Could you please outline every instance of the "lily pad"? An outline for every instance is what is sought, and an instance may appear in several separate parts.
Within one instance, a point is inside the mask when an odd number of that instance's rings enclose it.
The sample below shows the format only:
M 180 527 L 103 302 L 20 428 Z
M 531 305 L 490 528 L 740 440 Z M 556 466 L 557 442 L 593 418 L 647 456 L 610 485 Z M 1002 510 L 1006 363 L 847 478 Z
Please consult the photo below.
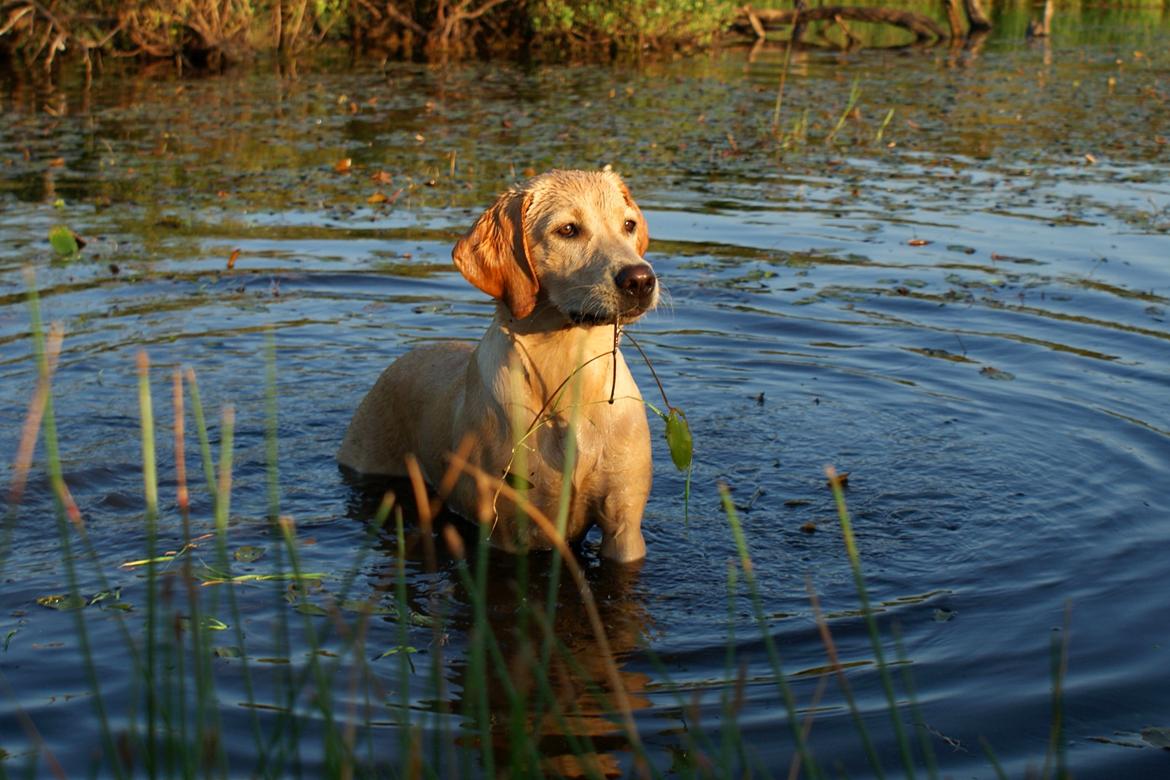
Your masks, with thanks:
M 65 611 L 84 608 L 87 604 L 87 600 L 79 595 L 61 594 L 50 594 L 36 599 L 36 602 L 40 605 L 47 608 Z
M 245 563 L 253 562 L 261 558 L 266 552 L 265 548 L 256 546 L 246 545 L 238 548 L 234 551 L 233 556 L 237 561 Z
M 80 252 L 80 247 L 73 231 L 64 225 L 56 225 L 49 230 L 49 241 L 52 247 L 58 256 L 68 258 L 76 256 Z
M 307 602 L 303 602 L 296 605 L 294 609 L 299 613 L 311 616 L 328 616 L 329 612 L 324 608 L 315 604 Z

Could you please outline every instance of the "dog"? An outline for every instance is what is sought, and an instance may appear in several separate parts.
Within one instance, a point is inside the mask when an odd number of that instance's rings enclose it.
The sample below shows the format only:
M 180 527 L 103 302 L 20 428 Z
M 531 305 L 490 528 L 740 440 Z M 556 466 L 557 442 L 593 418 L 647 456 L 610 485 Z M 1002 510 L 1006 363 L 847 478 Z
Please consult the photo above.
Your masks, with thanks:
M 557 517 L 562 491 L 570 426 L 576 430 L 576 453 L 570 476 L 569 511 L 563 532 L 566 542 L 577 542 L 596 524 L 602 531 L 601 556 L 626 564 L 644 559 L 646 550 L 640 523 L 653 479 L 646 406 L 618 346 L 621 329 L 658 305 L 659 281 L 644 257 L 650 240 L 645 220 L 620 176 L 608 168 L 600 171 L 553 170 L 500 195 L 452 250 L 453 263 L 470 283 L 497 300 L 496 315 L 478 344 L 441 344 L 412 350 L 387 367 L 356 410 L 338 454 L 339 463 L 361 474 L 405 476 L 407 454 L 415 455 L 427 482 L 435 487 L 448 469 L 450 455 L 468 434 L 474 439 L 469 463 L 526 491 L 527 498 L 549 518 Z M 510 551 L 549 547 L 549 542 L 531 523 L 517 522 L 517 508 L 497 490 L 486 498 L 474 479 L 464 474 L 446 497 L 447 506 L 462 517 L 491 522 L 490 540 Z

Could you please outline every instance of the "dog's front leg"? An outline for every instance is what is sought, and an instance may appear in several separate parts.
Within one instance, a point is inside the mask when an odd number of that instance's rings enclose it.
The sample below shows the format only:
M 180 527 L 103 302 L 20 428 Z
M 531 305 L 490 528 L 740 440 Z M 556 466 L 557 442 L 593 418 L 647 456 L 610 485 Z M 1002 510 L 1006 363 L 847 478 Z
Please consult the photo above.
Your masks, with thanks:
M 603 502 L 603 509 L 598 521 L 603 535 L 600 553 L 603 557 L 622 563 L 630 563 L 642 560 L 646 555 L 646 547 L 641 528 L 641 521 L 649 490 L 649 479 L 643 484 L 627 484 L 611 490 Z

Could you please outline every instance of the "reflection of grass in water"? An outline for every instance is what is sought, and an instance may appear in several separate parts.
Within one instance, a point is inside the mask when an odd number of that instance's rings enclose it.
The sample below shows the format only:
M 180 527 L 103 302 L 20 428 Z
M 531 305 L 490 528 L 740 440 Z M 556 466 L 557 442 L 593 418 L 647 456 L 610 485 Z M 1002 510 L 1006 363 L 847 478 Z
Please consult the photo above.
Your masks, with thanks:
M 100 728 L 101 752 L 91 769 L 127 778 L 141 765 L 152 776 L 228 776 L 247 770 L 266 777 L 306 771 L 301 744 L 319 746 L 323 774 L 487 775 L 534 776 L 561 773 L 597 777 L 619 770 L 614 750 L 632 751 L 633 774 L 659 776 L 634 722 L 635 707 L 586 574 L 557 534 L 569 507 L 563 500 L 554 520 L 528 505 L 523 493 L 466 464 L 467 451 L 453 457 L 453 468 L 470 473 L 486 502 L 471 556 L 464 539 L 449 528 L 431 533 L 433 507 L 416 472 L 412 486 L 417 495 L 428 571 L 436 571 L 434 539 L 442 538 L 471 612 L 456 712 L 450 706 L 442 648 L 457 622 L 433 588 L 424 614 L 413 607 L 406 566 L 408 552 L 402 506 L 388 493 L 370 521 L 370 544 L 362 547 L 333 595 L 323 589 L 326 574 L 305 571 L 294 522 L 280 514 L 276 455 L 275 358 L 270 340 L 267 363 L 269 528 L 274 532 L 273 572 L 233 575 L 229 546 L 234 414 L 226 408 L 219 433 L 220 453 L 216 464 L 194 373 L 173 374 L 175 462 L 182 545 L 176 553 L 160 554 L 154 432 L 148 362 L 140 356 L 139 377 L 146 530 L 145 587 L 145 635 L 134 640 L 126 616 L 114 611 L 125 646 L 97 649 L 88 640 L 85 608 L 74 609 L 75 630 Z M 728 568 L 729 623 L 719 739 L 698 728 L 698 709 L 676 688 L 685 729 L 674 746 L 672 772 L 681 776 L 728 776 L 744 772 L 769 774 L 738 726 L 746 671 L 737 659 L 733 604 L 745 585 L 796 752 L 791 776 L 823 777 L 809 734 L 822 690 L 818 690 L 802 723 L 764 608 L 746 537 L 726 488 L 720 490 L 738 557 Z M 499 490 L 527 513 L 554 544 L 548 590 L 539 598 L 528 597 L 529 559 L 518 557 L 519 606 L 502 621 L 491 619 L 501 606 L 490 597 L 487 496 Z M 50 386 L 60 332 L 43 333 L 35 289 L 28 298 L 41 388 L 30 409 L 30 430 L 40 421 L 70 598 L 85 604 L 72 551 L 76 539 L 108 592 L 103 568 L 63 479 Z M 829 470 L 846 549 L 906 777 L 913 777 L 921 761 L 929 778 L 938 773 L 899 638 L 897 644 L 910 718 L 921 742 L 917 752 L 905 730 L 902 709 L 866 588 L 840 480 Z M 185 452 L 185 391 L 189 392 L 207 490 L 213 498 L 215 569 L 195 569 L 193 558 L 203 538 L 193 537 L 188 509 Z M 249 657 L 241 602 L 232 583 L 276 580 L 277 658 Z M 217 691 L 216 657 L 241 678 L 255 761 L 251 768 L 230 764 L 222 719 L 229 705 Z M 364 599 L 350 598 L 364 561 L 393 515 L 393 608 L 382 605 L 376 588 Z M 105 653 L 129 652 L 132 693 L 116 730 L 94 661 Z M 584 654 L 568 645 L 581 639 L 559 635 L 556 621 L 560 566 L 567 567 L 592 633 Z M 1066 776 L 1061 685 L 1068 659 L 1065 639 L 1053 644 L 1053 724 L 1044 774 Z M 810 593 L 831 671 L 840 682 L 863 750 L 875 775 L 885 775 L 847 681 L 814 592 Z M 396 618 L 396 644 L 388 648 L 369 637 L 373 615 Z M 225 625 L 216 619 L 221 589 L 226 587 L 235 646 L 215 645 Z M 398 740 L 395 772 L 378 753 L 375 737 L 388 724 Z M 431 635 L 429 670 L 415 666 L 412 630 L 423 629 Z M 42 743 L 35 745 L 30 772 L 41 758 L 53 770 L 57 763 Z M 398 667 L 391 685 L 376 665 L 385 658 Z M 672 688 L 662 661 L 647 648 L 646 658 Z M 427 678 L 429 704 L 422 703 L 412 685 Z M 496 714 L 507 718 L 507 740 L 501 744 Z M 29 463 L 19 460 L 13 480 L 25 478 Z M 13 527 L 17 501 L 11 501 L 6 533 Z M 293 663 L 293 651 L 305 650 L 303 663 Z M 180 570 L 181 593 L 174 590 L 175 568 Z M 995 772 L 1003 774 L 993 753 L 987 752 Z

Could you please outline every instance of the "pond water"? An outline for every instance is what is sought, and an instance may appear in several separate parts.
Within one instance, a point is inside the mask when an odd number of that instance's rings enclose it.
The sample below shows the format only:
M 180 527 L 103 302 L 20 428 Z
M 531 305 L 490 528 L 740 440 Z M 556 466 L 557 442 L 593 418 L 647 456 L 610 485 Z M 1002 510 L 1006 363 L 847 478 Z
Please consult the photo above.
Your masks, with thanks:
M 130 730 L 142 683 L 132 674 L 125 637 L 144 631 L 143 572 L 119 565 L 145 556 L 135 354 L 148 351 L 160 437 L 161 549 L 180 546 L 169 391 L 173 367 L 194 367 L 217 444 L 219 407 L 233 403 L 237 422 L 229 544 L 268 550 L 240 572 L 270 572 L 279 556 L 267 521 L 265 358 L 272 333 L 276 366 L 280 512 L 295 517 L 304 569 L 328 574 L 324 590 L 394 600 L 395 539 L 368 533 L 369 497 L 343 480 L 333 457 L 352 411 L 383 367 L 408 348 L 431 339 L 477 339 L 494 308 L 450 267 L 449 248 L 496 193 L 535 170 L 612 164 L 625 176 L 651 227 L 650 255 L 666 293 L 662 307 L 632 329 L 695 434 L 693 488 L 684 522 L 684 478 L 673 467 L 655 418 L 655 483 L 644 523 L 650 555 L 637 572 L 609 572 L 590 541 L 583 552 L 641 733 L 657 771 L 685 772 L 695 739 L 719 747 L 727 702 L 736 706 L 746 768 L 787 774 L 793 742 L 743 580 L 729 604 L 728 567 L 737 555 L 716 485 L 729 485 L 746 532 L 767 620 L 820 764 L 859 777 L 875 774 L 829 664 L 806 585 L 815 590 L 874 749 L 887 773 L 903 770 L 823 466 L 850 472 L 847 493 L 866 579 L 909 725 L 905 668 L 941 770 L 948 776 L 992 777 L 985 742 L 1011 777 L 1043 769 L 1053 721 L 1052 646 L 1066 646 L 1061 745 L 1079 777 L 1166 777 L 1170 761 L 1151 729 L 1170 727 L 1170 618 L 1166 601 L 1170 444 L 1170 25 L 1085 16 L 1042 43 L 1007 34 L 975 48 L 794 54 L 776 133 L 771 132 L 783 51 L 731 51 L 639 66 L 390 65 L 281 72 L 258 68 L 206 79 L 127 73 L 54 88 L 7 76 L 0 89 L 0 442 L 6 483 L 35 381 L 23 268 L 33 266 L 46 318 L 67 330 L 54 387 L 65 475 L 100 563 L 78 559 L 83 594 L 115 588 L 134 610 L 82 609 L 111 730 Z M 73 612 L 45 609 L 36 599 L 69 589 L 41 447 L 0 568 L 0 765 L 17 774 L 47 752 L 71 774 L 88 772 L 102 744 Z M 449 621 L 439 648 L 425 619 L 406 629 L 386 615 L 369 621 L 367 658 L 404 644 L 418 648 L 408 680 L 398 656 L 369 662 L 372 690 L 410 691 L 411 708 L 372 705 L 348 663 L 336 679 L 336 716 L 353 717 L 375 762 L 404 762 L 404 717 L 437 734 L 457 729 L 461 700 L 471 606 L 449 559 L 431 573 L 413 553 L 405 563 L 409 602 L 424 616 L 439 604 Z M 237 772 L 257 766 L 252 726 L 272 727 L 281 676 L 302 674 L 311 650 L 280 582 L 237 585 L 257 706 L 248 706 L 238 657 L 213 661 L 225 751 Z M 599 655 L 572 588 L 564 589 L 557 631 L 587 675 Z M 515 608 L 514 564 L 494 561 L 492 623 L 506 634 Z M 329 764 L 307 705 L 296 765 L 312 777 Z M 634 758 L 624 739 L 593 717 L 605 765 L 629 772 Z M 54 259 L 46 234 L 64 222 L 88 241 L 79 260 Z M 212 529 L 208 491 L 192 477 L 192 522 L 199 534 Z M 552 772 L 564 743 L 552 727 L 541 744 Z M 645 397 L 655 400 L 653 379 L 626 347 Z M 537 556 L 527 566 L 537 594 L 549 562 Z M 435 652 L 446 658 L 440 695 L 429 673 Z M 282 624 L 294 624 L 292 647 L 281 646 Z

